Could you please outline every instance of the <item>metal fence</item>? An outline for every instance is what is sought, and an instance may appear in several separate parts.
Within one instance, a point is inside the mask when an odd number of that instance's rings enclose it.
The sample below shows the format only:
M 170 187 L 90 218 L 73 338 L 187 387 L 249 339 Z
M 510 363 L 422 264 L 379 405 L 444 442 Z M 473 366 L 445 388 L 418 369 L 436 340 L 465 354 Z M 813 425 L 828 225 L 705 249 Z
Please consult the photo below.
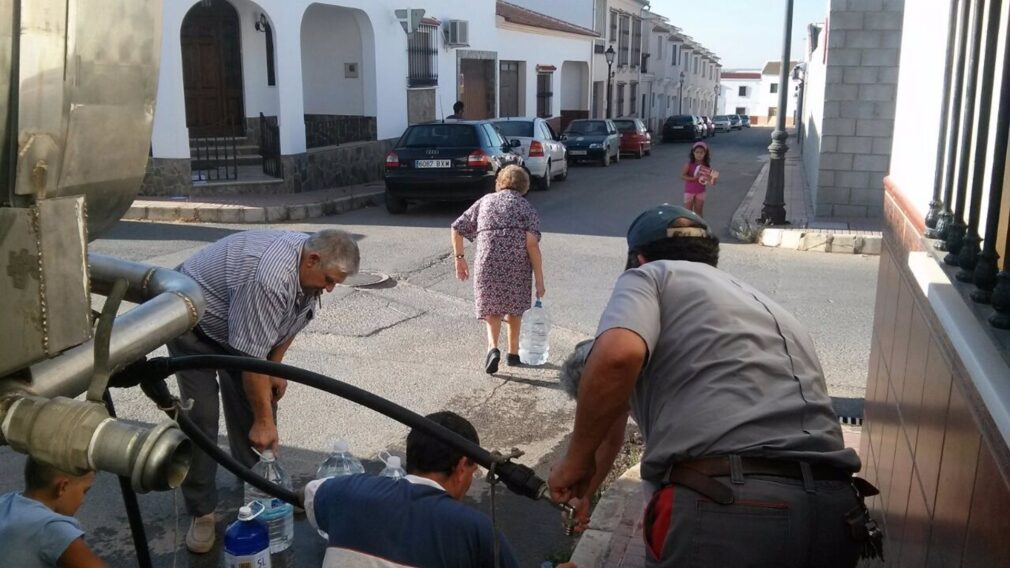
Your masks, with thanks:
M 264 174 L 279 178 L 283 178 L 283 170 L 280 158 L 280 139 L 279 128 L 276 117 L 267 117 L 262 113 L 259 114 L 260 137 L 259 146 L 262 159 L 262 166 Z
M 437 67 L 438 43 L 438 27 L 433 25 L 421 24 L 416 31 L 408 35 L 408 87 L 424 87 L 437 85 L 438 81 Z
M 332 115 L 305 115 L 306 143 L 308 148 L 315 148 L 338 145 L 353 142 L 376 140 L 376 117 L 360 116 Z
M 223 181 L 236 180 L 238 176 L 237 145 L 235 137 L 225 136 L 199 135 L 200 131 L 194 132 L 191 128 L 191 136 L 190 140 L 192 181 L 197 182 Z
M 1010 132 L 1010 38 L 1004 38 L 1001 46 L 998 41 L 1002 0 L 951 0 L 947 55 L 944 78 L 945 99 L 941 117 L 933 195 L 925 221 L 927 238 L 935 239 L 934 248 L 947 252 L 943 262 L 958 269 L 955 279 L 969 286 L 971 300 L 979 304 L 991 304 L 993 311 L 987 318 L 992 327 L 1010 329 L 1010 241 L 1010 229 L 999 235 L 1000 214 L 1010 197 L 1004 190 L 1008 136 Z M 999 76 L 1001 85 L 995 124 L 990 120 L 994 83 Z M 969 21 L 969 8 L 973 6 L 975 15 L 987 10 L 987 26 L 983 33 L 982 18 L 977 16 Z M 997 245 L 1002 240 L 1003 270 L 999 271 Z M 996 70 L 996 54 L 1002 52 L 1003 69 Z M 980 112 L 976 121 L 975 112 L 976 93 L 979 100 Z M 984 235 L 979 235 L 983 212 L 985 217 Z M 992 134 L 996 143 L 990 148 L 988 142 Z M 975 149 L 974 159 L 969 160 L 972 145 Z M 988 198 L 983 211 L 983 196 L 987 194 Z M 988 173 L 989 187 L 983 187 Z

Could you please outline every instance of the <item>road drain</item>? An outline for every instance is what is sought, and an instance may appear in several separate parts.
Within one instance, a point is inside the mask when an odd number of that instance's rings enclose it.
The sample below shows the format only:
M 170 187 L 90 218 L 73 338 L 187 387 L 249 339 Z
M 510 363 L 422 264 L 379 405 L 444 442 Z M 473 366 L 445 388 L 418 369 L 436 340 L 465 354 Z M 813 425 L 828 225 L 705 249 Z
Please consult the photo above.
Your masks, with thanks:
M 359 271 L 358 273 L 347 277 L 341 285 L 353 288 L 365 288 L 374 287 L 390 281 L 390 277 L 384 273 L 365 271 Z

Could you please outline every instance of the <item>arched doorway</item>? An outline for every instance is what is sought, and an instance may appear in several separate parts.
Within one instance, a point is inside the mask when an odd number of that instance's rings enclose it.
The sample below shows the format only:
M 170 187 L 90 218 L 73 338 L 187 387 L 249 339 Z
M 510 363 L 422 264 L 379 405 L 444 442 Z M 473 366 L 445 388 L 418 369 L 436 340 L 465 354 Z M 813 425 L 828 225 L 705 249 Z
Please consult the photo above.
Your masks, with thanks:
M 192 136 L 240 136 L 244 134 L 244 110 L 239 18 L 235 8 L 225 0 L 202 0 L 189 10 L 183 21 L 181 29 L 181 41 L 186 113 L 186 122 Z

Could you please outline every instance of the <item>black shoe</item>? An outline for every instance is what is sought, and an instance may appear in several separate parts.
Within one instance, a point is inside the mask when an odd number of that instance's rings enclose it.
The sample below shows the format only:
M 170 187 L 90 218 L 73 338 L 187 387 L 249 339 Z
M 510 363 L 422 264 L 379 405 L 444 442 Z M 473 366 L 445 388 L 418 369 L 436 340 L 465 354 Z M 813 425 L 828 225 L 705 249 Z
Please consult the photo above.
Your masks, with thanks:
M 522 363 L 518 354 L 508 353 L 506 360 L 508 366 L 521 366 Z
M 492 374 L 497 373 L 501 357 L 500 351 L 498 348 L 494 348 L 489 350 L 486 357 L 485 366 L 485 370 L 487 374 Z

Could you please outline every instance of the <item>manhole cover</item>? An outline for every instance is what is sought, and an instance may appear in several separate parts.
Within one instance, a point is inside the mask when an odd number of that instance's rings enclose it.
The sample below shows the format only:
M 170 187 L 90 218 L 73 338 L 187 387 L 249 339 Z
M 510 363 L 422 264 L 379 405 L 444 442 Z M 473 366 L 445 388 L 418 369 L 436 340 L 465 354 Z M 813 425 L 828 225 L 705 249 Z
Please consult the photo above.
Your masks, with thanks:
M 383 273 L 364 271 L 359 271 L 358 273 L 347 277 L 342 284 L 343 286 L 357 288 L 374 286 L 380 284 L 389 280 L 389 276 Z

